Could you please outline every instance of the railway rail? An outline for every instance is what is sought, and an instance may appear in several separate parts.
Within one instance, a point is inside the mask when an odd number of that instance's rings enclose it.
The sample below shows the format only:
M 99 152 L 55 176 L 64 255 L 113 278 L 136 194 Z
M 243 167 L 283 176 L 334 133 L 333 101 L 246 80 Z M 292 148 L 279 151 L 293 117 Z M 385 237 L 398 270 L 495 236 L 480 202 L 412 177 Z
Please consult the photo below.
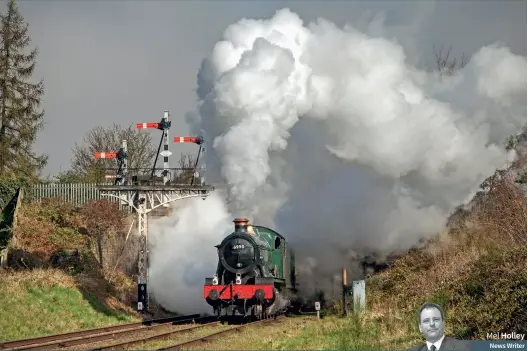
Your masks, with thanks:
M 259 324 L 264 324 L 276 322 L 279 319 L 284 318 L 284 315 L 280 315 L 276 316 L 272 316 L 268 318 L 252 322 L 239 325 L 223 330 L 202 336 L 194 339 L 179 343 L 175 344 L 162 348 L 158 349 L 159 351 L 164 350 L 180 350 L 184 347 L 186 347 L 207 342 L 231 332 L 239 331 L 243 328 L 254 325 Z
M 110 326 L 92 329 L 83 330 L 34 338 L 18 340 L 0 343 L 0 350 L 11 350 L 30 349 L 34 350 L 41 349 L 59 348 L 93 343 L 99 341 L 113 339 L 117 336 L 122 336 L 135 333 L 139 331 L 168 326 L 169 325 L 177 325 L 195 322 L 203 322 L 212 317 L 202 317 L 198 314 L 191 315 L 150 320 Z

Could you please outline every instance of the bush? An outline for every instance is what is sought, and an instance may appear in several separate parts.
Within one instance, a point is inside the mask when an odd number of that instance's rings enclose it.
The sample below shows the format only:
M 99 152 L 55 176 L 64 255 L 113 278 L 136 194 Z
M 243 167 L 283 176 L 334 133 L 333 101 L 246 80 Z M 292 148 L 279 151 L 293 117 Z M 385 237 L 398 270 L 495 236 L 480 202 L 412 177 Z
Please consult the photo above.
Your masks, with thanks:
M 91 245 L 94 250 L 97 254 L 98 261 L 103 268 L 109 267 L 115 265 L 119 255 L 122 250 L 126 233 L 124 232 L 125 216 L 119 208 L 118 204 L 105 199 L 89 202 L 81 211 L 84 221 L 84 231 L 90 239 Z
M 514 332 L 526 334 L 527 310 L 527 298 L 526 287 L 527 281 L 525 269 L 519 269 L 518 263 L 526 260 L 526 247 L 514 247 L 506 252 L 494 252 L 482 256 L 475 262 L 466 280 L 455 282 L 449 289 L 451 296 L 451 304 L 456 307 L 456 316 L 453 320 L 453 331 L 455 335 L 465 338 L 485 339 L 488 332 Z
M 80 231 L 80 227 L 82 220 L 77 211 L 72 205 L 55 200 L 50 199 L 40 204 L 36 203 L 25 204 L 20 210 L 16 235 L 18 248 L 35 254 L 42 259 L 49 263 L 52 256 L 60 250 L 70 250 L 79 249 L 87 246 L 87 242 L 86 238 Z

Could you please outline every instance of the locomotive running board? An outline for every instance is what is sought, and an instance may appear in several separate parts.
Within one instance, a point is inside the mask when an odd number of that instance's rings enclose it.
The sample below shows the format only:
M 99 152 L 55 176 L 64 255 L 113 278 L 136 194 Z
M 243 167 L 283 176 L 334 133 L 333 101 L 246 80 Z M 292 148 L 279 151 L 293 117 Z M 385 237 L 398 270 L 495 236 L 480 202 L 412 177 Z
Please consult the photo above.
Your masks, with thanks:
M 273 285 L 274 283 L 274 278 L 272 277 L 256 277 L 255 280 L 255 285 Z

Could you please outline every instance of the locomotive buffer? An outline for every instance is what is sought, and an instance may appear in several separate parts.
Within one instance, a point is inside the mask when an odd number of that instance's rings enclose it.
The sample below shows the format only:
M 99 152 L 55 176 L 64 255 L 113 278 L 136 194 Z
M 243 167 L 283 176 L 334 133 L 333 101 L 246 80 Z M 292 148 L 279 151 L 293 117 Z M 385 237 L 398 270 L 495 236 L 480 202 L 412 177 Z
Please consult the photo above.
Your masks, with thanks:
M 96 153 L 96 158 L 118 158 L 119 167 L 114 185 L 104 185 L 98 186 L 101 195 L 120 199 L 134 209 L 137 214 L 137 228 L 140 235 L 138 261 L 138 291 L 137 312 L 148 312 L 148 292 L 147 288 L 148 278 L 148 214 L 161 206 L 165 207 L 175 201 L 195 197 L 205 199 L 214 188 L 205 184 L 204 174 L 197 171 L 199 156 L 204 153 L 203 138 L 187 136 L 174 138 L 175 143 L 194 143 L 201 147 L 198 155 L 190 184 L 182 184 L 171 181 L 171 170 L 182 170 L 180 169 L 170 169 L 168 158 L 172 154 L 169 150 L 169 141 L 168 130 L 170 129 L 169 112 L 165 110 L 162 122 L 137 123 L 137 129 L 158 129 L 163 131 L 162 139 L 157 153 L 164 157 L 163 180 L 158 182 L 154 176 L 157 157 L 149 177 L 137 175 L 130 178 L 130 170 L 127 166 L 126 160 L 127 154 L 126 141 L 123 141 L 123 148 L 117 153 Z M 160 152 L 162 142 L 164 142 L 164 150 Z M 194 181 L 197 177 L 201 178 L 200 182 Z M 205 164 L 200 168 L 205 171 Z M 117 156 L 122 157 L 122 161 Z

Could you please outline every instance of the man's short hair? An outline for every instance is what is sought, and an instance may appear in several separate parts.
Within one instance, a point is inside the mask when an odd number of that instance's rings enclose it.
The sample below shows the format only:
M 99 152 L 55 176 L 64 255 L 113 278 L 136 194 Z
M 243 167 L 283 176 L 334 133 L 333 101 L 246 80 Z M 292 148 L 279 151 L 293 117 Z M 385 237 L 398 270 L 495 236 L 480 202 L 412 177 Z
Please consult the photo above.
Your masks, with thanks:
M 421 307 L 418 313 L 418 319 L 420 324 L 421 322 L 421 314 L 424 309 L 426 309 L 435 308 L 439 310 L 441 315 L 442 321 L 445 321 L 444 314 L 444 312 L 441 306 L 437 304 L 428 302 L 425 302 Z

